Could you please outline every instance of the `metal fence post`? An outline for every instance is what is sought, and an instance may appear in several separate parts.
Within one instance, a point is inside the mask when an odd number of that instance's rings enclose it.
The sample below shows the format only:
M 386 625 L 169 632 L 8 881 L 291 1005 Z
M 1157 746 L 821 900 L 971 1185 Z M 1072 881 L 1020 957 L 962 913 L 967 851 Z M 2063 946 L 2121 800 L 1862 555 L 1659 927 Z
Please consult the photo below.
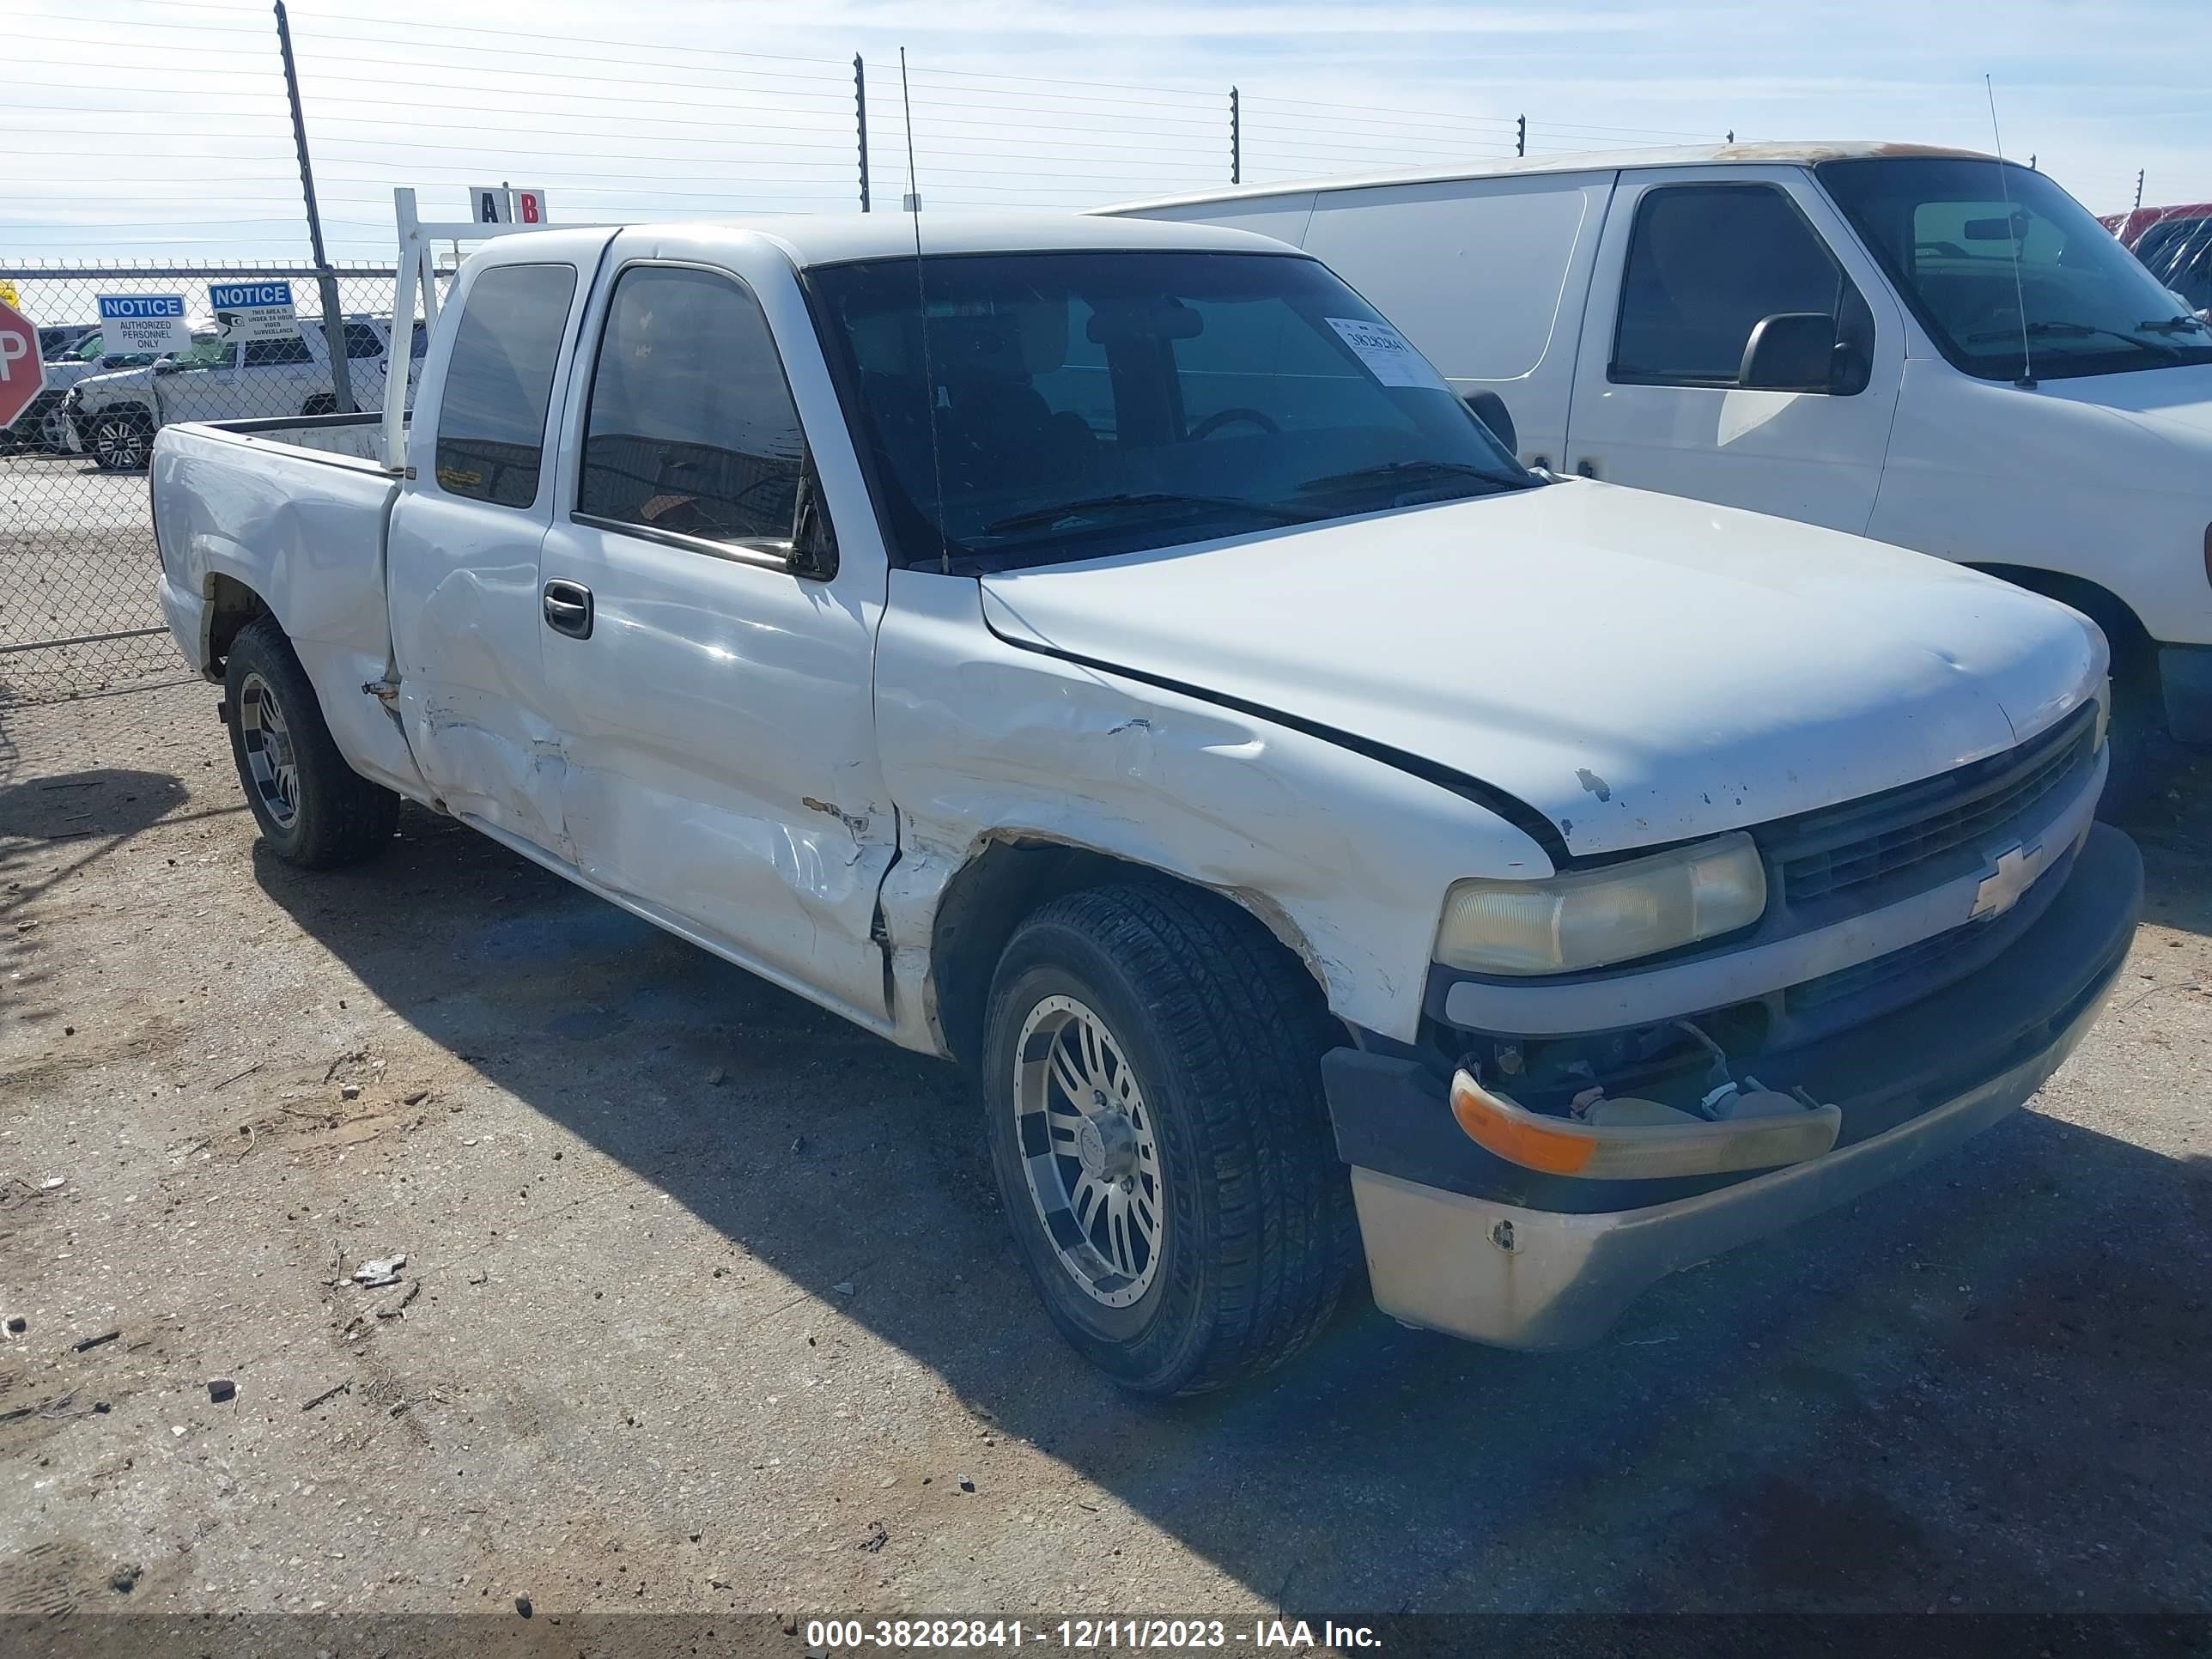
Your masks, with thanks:
M 275 0 L 274 11 L 319 293 L 325 337 L 331 374 L 333 409 L 346 415 L 356 412 L 346 351 L 345 331 L 335 274 L 327 258 L 315 192 L 285 1 Z M 395 362 L 404 362 L 397 345 L 398 323 L 395 318 Z
M 1230 123 L 1231 184 L 1241 184 L 1241 107 L 1239 89 L 1232 85 L 1230 96 Z
M 867 125 L 864 61 L 860 54 L 856 53 L 853 58 L 854 81 L 860 210 L 864 214 L 872 210 L 870 184 L 868 131 Z

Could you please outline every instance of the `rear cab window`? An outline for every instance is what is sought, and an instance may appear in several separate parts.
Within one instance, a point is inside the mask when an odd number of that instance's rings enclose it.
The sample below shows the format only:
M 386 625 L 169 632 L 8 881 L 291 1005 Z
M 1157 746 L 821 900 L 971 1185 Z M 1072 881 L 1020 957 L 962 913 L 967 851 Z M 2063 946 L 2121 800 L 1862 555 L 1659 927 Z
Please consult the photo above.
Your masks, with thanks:
M 447 494 L 517 508 L 535 505 L 544 469 L 544 446 L 552 386 L 578 276 L 570 264 L 517 264 L 491 266 L 478 275 L 466 298 L 446 373 L 434 441 L 434 472 L 437 487 Z

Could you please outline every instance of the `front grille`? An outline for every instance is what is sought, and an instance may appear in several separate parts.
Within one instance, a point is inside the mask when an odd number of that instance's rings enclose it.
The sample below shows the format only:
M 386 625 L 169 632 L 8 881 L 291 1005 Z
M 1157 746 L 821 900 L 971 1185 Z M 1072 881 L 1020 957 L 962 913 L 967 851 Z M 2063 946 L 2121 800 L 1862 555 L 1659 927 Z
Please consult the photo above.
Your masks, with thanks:
M 1980 942 L 1997 916 L 1979 920 L 1929 937 L 1883 956 L 1790 987 L 1784 994 L 1784 1007 L 1791 1015 L 1800 1015 L 1843 999 L 1876 990 L 1886 984 L 1925 973 L 1935 974 L 1950 957 L 1965 955 Z
M 2031 743 L 1946 775 L 1772 827 L 1760 836 L 1778 866 L 1783 892 L 1792 907 L 1830 897 L 1869 883 L 1897 878 L 1956 849 L 1974 846 L 1987 833 L 2029 813 L 2090 763 L 2095 709 L 2092 703 Z

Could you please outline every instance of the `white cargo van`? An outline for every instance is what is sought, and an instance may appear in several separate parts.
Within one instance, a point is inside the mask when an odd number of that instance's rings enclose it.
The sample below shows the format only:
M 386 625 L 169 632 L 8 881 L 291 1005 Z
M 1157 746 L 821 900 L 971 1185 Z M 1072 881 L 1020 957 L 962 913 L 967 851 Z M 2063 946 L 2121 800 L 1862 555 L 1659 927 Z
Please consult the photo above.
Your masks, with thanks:
M 1176 198 L 1109 210 L 1264 231 L 1322 258 L 1397 323 L 1463 395 L 1497 394 L 1523 459 L 1553 469 L 1795 518 L 1964 562 L 2065 601 L 2096 619 L 2111 639 L 2125 746 L 2140 751 L 2162 716 L 2176 738 L 2212 742 L 2212 334 L 2048 176 L 1974 153 L 1891 144 L 1744 145 L 1508 161 L 1462 169 Z

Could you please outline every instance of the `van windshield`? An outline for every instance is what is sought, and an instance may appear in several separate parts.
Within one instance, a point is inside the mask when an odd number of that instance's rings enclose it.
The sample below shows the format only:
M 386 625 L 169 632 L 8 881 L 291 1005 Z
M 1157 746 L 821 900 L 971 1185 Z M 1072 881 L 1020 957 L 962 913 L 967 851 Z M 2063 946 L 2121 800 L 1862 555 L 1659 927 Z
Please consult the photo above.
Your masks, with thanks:
M 972 572 L 1158 548 L 1388 508 L 1532 487 L 1537 481 L 1492 437 L 1427 362 L 1322 264 L 1297 255 L 1131 251 L 944 256 L 862 262 L 810 270 L 807 282 L 840 376 L 896 562 L 933 566 L 944 559 Z
M 1816 175 L 1877 257 L 1946 359 L 1967 374 L 1990 380 L 2078 377 L 2212 362 L 2212 332 L 2082 207 L 2045 175 L 2016 165 L 1963 156 L 1841 160 L 1819 165 Z

